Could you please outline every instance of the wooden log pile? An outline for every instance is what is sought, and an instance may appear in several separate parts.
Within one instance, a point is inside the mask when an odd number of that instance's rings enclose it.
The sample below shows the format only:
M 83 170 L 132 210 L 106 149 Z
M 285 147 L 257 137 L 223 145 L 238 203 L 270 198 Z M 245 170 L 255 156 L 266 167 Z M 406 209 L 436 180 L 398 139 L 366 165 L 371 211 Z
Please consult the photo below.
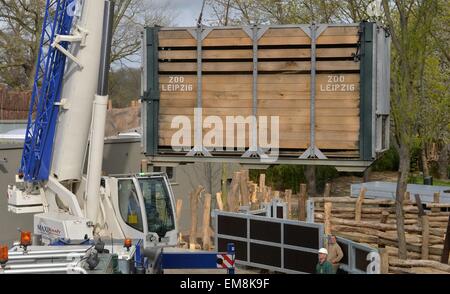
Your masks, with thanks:
M 345 197 L 326 197 L 314 198 L 314 217 L 316 222 L 324 223 L 325 231 L 360 243 L 364 243 L 376 248 L 384 248 L 389 261 L 388 273 L 450 273 L 448 264 L 440 263 L 443 252 L 443 246 L 450 213 L 449 211 L 443 211 L 443 208 L 449 208 L 450 204 L 439 203 L 439 195 L 435 195 L 434 202 L 424 205 L 429 209 L 424 210 L 420 198 L 416 201 L 404 200 L 402 204 L 405 223 L 404 227 L 407 245 L 407 260 L 398 260 L 396 212 L 394 200 L 382 199 L 365 199 L 365 193 L 364 187 L 357 198 Z M 410 199 L 409 195 L 405 195 L 405 199 Z

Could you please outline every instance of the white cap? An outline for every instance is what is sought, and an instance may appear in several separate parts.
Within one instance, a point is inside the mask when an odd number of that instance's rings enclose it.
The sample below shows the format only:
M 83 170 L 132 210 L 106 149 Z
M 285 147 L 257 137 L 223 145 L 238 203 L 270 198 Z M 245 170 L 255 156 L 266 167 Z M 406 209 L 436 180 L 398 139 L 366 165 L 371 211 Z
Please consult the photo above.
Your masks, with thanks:
M 320 248 L 319 250 L 319 254 L 320 253 L 328 255 L 328 252 L 326 248 Z

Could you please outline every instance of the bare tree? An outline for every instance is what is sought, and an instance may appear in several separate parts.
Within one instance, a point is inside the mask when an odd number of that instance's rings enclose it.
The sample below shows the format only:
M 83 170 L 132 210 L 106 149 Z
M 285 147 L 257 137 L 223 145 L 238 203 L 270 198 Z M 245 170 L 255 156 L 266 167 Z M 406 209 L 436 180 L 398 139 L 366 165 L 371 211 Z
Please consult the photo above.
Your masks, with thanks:
M 46 4 L 46 0 L 0 0 L 0 81 L 16 88 L 31 88 L 33 81 L 37 56 L 39 49 L 39 43 Z M 157 5 L 153 0 L 115 0 L 114 32 L 111 61 L 121 64 L 135 56 L 140 47 L 141 31 L 145 25 L 169 25 L 171 20 L 168 9 L 168 4 Z
M 158 4 L 150 0 L 115 0 L 115 17 L 113 27 L 113 31 L 114 35 L 112 43 L 112 47 L 111 62 L 116 63 L 122 66 L 131 63 L 136 62 L 138 58 L 137 54 L 140 49 L 141 43 L 141 33 L 145 26 L 155 26 L 153 25 L 165 26 L 170 25 L 174 16 L 169 14 L 170 7 L 169 3 L 163 4 Z
M 38 54 L 40 33 L 42 25 L 45 5 L 45 0 L 26 1 L 24 0 L 0 0 L 0 81 L 17 88 L 27 88 L 32 85 L 35 66 L 35 60 Z

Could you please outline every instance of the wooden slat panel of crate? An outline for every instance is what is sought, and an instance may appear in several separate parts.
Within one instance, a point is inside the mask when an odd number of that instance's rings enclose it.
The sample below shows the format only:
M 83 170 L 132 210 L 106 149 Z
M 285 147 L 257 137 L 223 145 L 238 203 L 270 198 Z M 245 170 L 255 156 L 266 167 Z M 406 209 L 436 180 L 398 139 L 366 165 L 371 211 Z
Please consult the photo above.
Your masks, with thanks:
M 310 144 L 310 77 L 311 61 L 310 38 L 299 28 L 270 28 L 259 41 L 258 61 L 258 116 L 279 116 L 279 127 L 280 149 L 306 149 Z M 352 27 L 328 27 L 317 40 L 317 68 L 318 72 L 316 84 L 316 145 L 322 150 L 337 150 L 357 155 L 360 123 L 359 114 L 359 62 L 353 61 L 353 55 L 357 52 L 358 26 Z M 214 29 L 202 43 L 203 47 L 202 58 L 203 116 L 215 115 L 225 120 L 226 116 L 248 116 L 252 114 L 252 88 L 253 52 L 251 48 L 252 41 L 242 29 Z M 172 142 L 172 136 L 180 129 L 171 127 L 172 120 L 178 115 L 185 115 L 193 122 L 193 109 L 196 105 L 197 91 L 197 53 L 196 48 L 197 42 L 187 30 L 159 31 L 160 111 L 160 122 L 159 142 L 160 146 L 184 145 L 180 142 Z M 235 134 L 235 141 L 241 139 L 243 135 Z M 225 136 L 225 126 L 218 128 Z M 212 129 L 203 128 L 203 135 Z M 248 134 L 245 146 L 248 147 Z M 227 147 L 227 141 L 222 144 Z

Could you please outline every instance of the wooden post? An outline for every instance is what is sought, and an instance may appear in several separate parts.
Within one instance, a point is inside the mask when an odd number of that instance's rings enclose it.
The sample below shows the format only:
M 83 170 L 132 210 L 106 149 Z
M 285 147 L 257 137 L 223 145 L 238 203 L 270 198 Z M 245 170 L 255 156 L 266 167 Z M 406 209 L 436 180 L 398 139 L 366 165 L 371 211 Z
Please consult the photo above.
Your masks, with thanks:
M 266 185 L 266 196 L 267 200 L 264 202 L 270 202 L 272 199 L 272 189 L 271 187 L 267 187 Z
M 258 185 L 254 183 L 252 183 L 251 186 L 252 187 L 251 200 L 252 203 L 257 203 L 258 201 L 258 195 L 257 197 L 258 189 Z
M 324 193 L 323 197 L 330 197 L 331 193 L 331 185 L 330 183 L 326 183 L 325 186 Z
M 211 194 L 207 193 L 205 195 L 204 201 L 203 218 L 202 227 L 203 225 L 202 232 L 203 250 L 210 250 L 210 244 L 211 246 L 210 237 L 210 231 L 209 233 L 210 225 L 211 204 Z
M 441 263 L 449 264 L 448 263 L 449 259 L 450 247 L 450 216 L 449 216 L 446 233 L 445 237 L 443 250 L 441 258 Z
M 324 214 L 325 212 L 324 219 L 324 227 L 325 235 L 330 235 L 331 233 L 331 219 L 332 203 L 330 202 L 325 202 L 324 207 Z
M 260 174 L 259 181 L 259 192 L 264 192 L 265 190 L 265 174 Z
M 250 200 L 249 200 L 248 181 L 248 170 L 243 170 L 240 175 L 240 188 L 241 202 L 242 200 L 241 205 L 249 205 Z
M 405 205 L 406 202 L 410 201 L 411 197 L 410 196 L 410 192 L 406 191 L 404 195 L 403 201 L 403 205 Z
M 197 230 L 197 210 L 198 200 L 197 196 L 195 192 L 191 192 L 190 197 L 191 218 L 191 226 L 189 238 L 189 248 L 193 250 L 195 249 Z
M 178 242 L 181 243 L 182 243 L 182 235 L 180 227 L 180 222 L 181 212 L 183 201 L 182 199 L 177 199 L 176 204 L 176 222 L 178 229 Z
M 191 219 L 191 227 L 189 239 L 189 248 L 191 249 L 195 249 L 197 234 L 197 227 L 198 221 L 197 217 L 198 213 L 198 201 L 200 193 L 205 189 L 201 186 L 198 186 L 195 190 L 191 192 L 190 197 Z
M 361 189 L 357 200 L 355 206 L 355 221 L 361 221 L 361 214 L 363 202 L 365 197 L 366 189 L 365 187 L 361 187 Z
M 217 208 L 221 211 L 223 211 L 223 207 L 222 194 L 221 192 L 217 192 L 216 194 Z
M 258 204 L 259 203 L 260 203 L 264 202 L 263 193 L 264 192 L 257 192 L 256 195 Z
M 429 221 L 428 216 L 425 215 L 421 217 L 422 227 L 422 242 L 421 255 L 421 259 L 425 260 L 429 259 Z
M 272 198 L 279 199 L 280 199 L 280 192 L 278 191 L 274 191 L 274 197 Z
M 147 173 L 148 171 L 148 160 L 146 159 L 142 159 L 141 162 L 141 172 L 143 173 Z
M 433 203 L 440 203 L 440 194 L 439 192 L 435 192 L 433 195 Z M 431 212 L 440 212 L 440 208 L 436 207 L 432 207 L 434 208 L 431 208 Z
M 381 249 L 378 249 L 380 256 L 380 273 L 383 274 L 388 274 L 389 272 L 389 257 L 388 250 L 384 248 L 379 248 Z
M 420 217 L 425 215 L 425 214 L 422 203 L 420 197 L 420 195 L 418 194 L 413 195 L 415 196 L 416 205 L 417 205 L 419 211 L 418 216 Z
M 107 109 L 109 110 L 113 109 L 112 101 L 110 98 L 108 101 L 108 108 Z
M 390 214 L 388 211 L 384 210 L 382 211 L 382 215 L 380 223 L 386 224 Z
M 290 189 L 286 189 L 285 192 L 285 201 L 287 202 L 288 218 L 292 217 L 291 216 L 292 205 L 291 204 L 292 194 L 292 190 Z
M 298 202 L 298 219 L 301 221 L 305 221 L 306 219 L 306 207 L 307 193 L 306 184 L 300 184 L 300 192 Z
M 183 201 L 182 199 L 177 199 L 176 204 L 176 222 L 178 227 L 179 227 L 179 223 L 181 215 L 181 212 Z
M 239 203 L 238 202 L 239 182 L 240 176 L 240 172 L 234 172 L 233 174 L 230 191 L 229 191 L 227 199 L 228 201 L 228 210 L 232 212 L 234 212 L 238 210 Z

